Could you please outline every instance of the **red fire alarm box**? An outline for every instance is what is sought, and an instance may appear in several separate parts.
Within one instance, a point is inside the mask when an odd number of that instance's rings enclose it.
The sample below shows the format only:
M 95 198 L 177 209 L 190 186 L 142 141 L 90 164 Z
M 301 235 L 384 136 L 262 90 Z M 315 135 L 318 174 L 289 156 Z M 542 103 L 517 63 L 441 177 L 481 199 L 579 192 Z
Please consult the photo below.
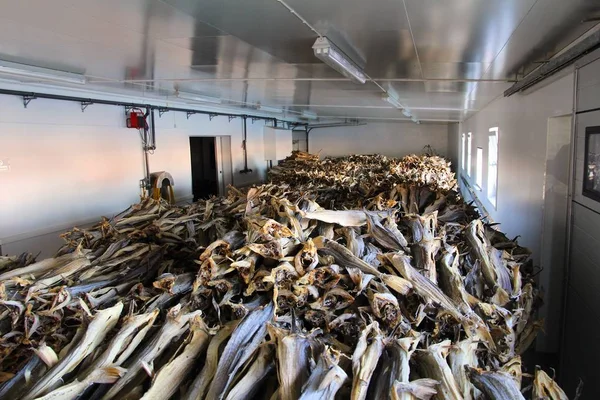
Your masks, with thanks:
M 130 116 L 126 119 L 127 127 L 130 128 L 139 129 L 143 129 L 146 127 L 146 123 L 145 118 L 143 112 L 135 110 L 132 110 L 129 115 Z

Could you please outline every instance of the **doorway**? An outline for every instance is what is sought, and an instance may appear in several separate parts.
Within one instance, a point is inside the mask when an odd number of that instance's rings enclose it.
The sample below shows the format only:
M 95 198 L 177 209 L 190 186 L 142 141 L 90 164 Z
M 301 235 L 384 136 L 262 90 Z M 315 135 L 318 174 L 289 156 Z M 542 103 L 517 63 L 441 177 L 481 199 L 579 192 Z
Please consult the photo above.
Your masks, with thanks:
M 218 195 L 219 193 L 216 146 L 216 137 L 190 137 L 191 166 L 192 178 L 192 189 L 195 202 L 196 201 Z

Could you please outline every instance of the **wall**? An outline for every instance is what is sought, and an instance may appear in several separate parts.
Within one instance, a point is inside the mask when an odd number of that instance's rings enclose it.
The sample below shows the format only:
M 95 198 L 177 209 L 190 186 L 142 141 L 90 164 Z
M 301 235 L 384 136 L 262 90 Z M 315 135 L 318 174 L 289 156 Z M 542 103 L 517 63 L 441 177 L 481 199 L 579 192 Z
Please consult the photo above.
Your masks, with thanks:
M 330 156 L 340 156 L 352 154 L 382 154 L 397 157 L 414 153 L 421 154 L 425 145 L 431 145 L 439 154 L 446 155 L 448 140 L 447 124 L 431 124 L 425 123 L 418 125 L 414 123 L 385 123 L 373 122 L 366 125 L 312 129 L 309 135 L 309 152 L 314 153 L 319 153 L 321 157 Z
M 571 69 L 524 92 L 506 98 L 501 96 L 459 126 L 459 133 L 472 133 L 471 177 L 461 170 L 461 176 L 466 179 L 471 189 L 475 188 L 476 162 L 476 148 L 483 148 L 483 180 L 482 190 L 474 190 L 481 205 L 494 222 L 500 223 L 499 229 L 507 233 L 510 238 L 519 237 L 518 242 L 532 251 L 534 264 L 539 267 L 542 261 L 541 252 L 549 251 L 547 247 L 542 249 L 542 237 L 552 238 L 552 230 L 560 226 L 563 234 L 565 224 L 547 223 L 548 231 L 544 233 L 544 212 L 549 118 L 571 114 L 573 106 L 573 73 Z M 538 277 L 545 295 L 552 305 L 541 310 L 540 318 L 553 314 L 549 320 L 554 326 L 547 326 L 548 336 L 541 332 L 536 343 L 537 351 L 558 353 L 559 331 L 555 326 L 561 322 L 555 315 L 561 311 L 562 286 L 555 281 L 561 279 L 564 262 L 564 257 L 546 265 Z M 498 183 L 496 208 L 487 197 L 488 134 L 491 127 L 499 127 Z M 563 151 L 567 156 L 564 161 L 562 174 L 556 174 L 556 179 L 561 179 L 563 185 L 567 184 L 568 168 L 568 143 Z M 556 217 L 566 222 L 567 212 L 565 200 L 562 210 L 556 210 Z M 466 187 L 461 185 L 466 198 L 470 197 Z M 460 140 L 454 142 L 460 148 Z M 564 239 L 558 245 L 564 245 Z
M 3 253 L 15 253 L 26 250 L 34 252 L 42 250 L 42 256 L 50 256 L 60 243 L 55 234 L 73 225 L 83 225 L 98 220 L 100 216 L 111 216 L 139 200 L 139 181 L 143 176 L 141 141 L 137 131 L 125 127 L 124 108 L 115 106 L 91 105 L 82 113 L 79 103 L 39 99 L 33 100 L 25 110 L 21 97 L 0 95 L 0 160 L 10 160 L 10 171 L 0 172 L 2 195 L 0 211 L 0 241 Z M 248 123 L 248 165 L 254 172 L 250 174 L 240 174 L 243 164 L 241 119 L 237 118 L 229 122 L 227 117 L 216 117 L 210 122 L 208 116 L 197 114 L 187 119 L 185 113 L 167 112 L 160 119 L 156 113 L 157 149 L 150 159 L 150 171 L 168 170 L 174 177 L 176 199 L 189 199 L 192 195 L 189 141 L 190 136 L 231 135 L 232 142 L 233 184 L 239 186 L 258 182 L 265 178 L 266 163 L 263 159 L 263 122 Z
M 460 140 L 459 125 L 458 123 L 448 123 L 447 144 L 447 152 L 446 157 L 450 160 L 452 164 L 451 166 L 453 171 L 458 171 L 459 167 L 460 169 L 459 162 L 459 144 L 458 146 Z
M 598 291 L 600 284 L 600 202 L 583 195 L 584 160 L 586 127 L 600 126 L 600 98 L 598 94 L 600 90 L 600 50 L 580 61 L 581 67 L 578 71 L 577 105 L 574 157 L 574 176 L 570 246 L 567 282 L 567 289 L 565 329 L 561 362 L 561 371 L 565 371 L 561 378 L 561 382 L 571 395 L 582 378 L 584 383 L 583 399 L 600 398 L 600 371 L 596 365 L 600 352 L 600 311 L 597 306 L 600 302 L 600 295 Z M 585 63 L 597 59 L 590 64 Z
M 465 170 L 460 173 L 473 187 L 475 181 L 476 151 L 477 147 L 483 147 L 483 187 L 479 198 L 494 221 L 501 223 L 500 229 L 512 237 L 520 235 L 519 243 L 531 249 L 535 263 L 539 263 L 539 254 L 541 243 L 541 226 L 543 198 L 548 118 L 571 114 L 573 105 L 573 74 L 569 73 L 553 81 L 536 86 L 533 91 L 508 97 L 500 97 L 461 124 L 459 130 L 461 134 L 472 132 L 472 176 L 468 177 Z M 487 198 L 487 181 L 488 135 L 490 127 L 499 127 L 499 142 L 497 208 Z M 458 139 L 455 144 L 460 147 Z

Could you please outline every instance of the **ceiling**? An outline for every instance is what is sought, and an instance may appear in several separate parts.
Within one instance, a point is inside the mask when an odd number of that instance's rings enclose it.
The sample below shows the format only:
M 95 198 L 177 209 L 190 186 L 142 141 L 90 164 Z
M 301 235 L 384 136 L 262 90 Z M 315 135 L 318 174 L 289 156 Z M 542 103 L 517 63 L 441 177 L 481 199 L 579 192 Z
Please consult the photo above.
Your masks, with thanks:
M 172 97 L 179 90 L 223 99 L 225 103 L 250 106 L 257 103 L 285 109 L 289 116 L 305 110 L 316 112 L 321 119 L 352 118 L 367 120 L 405 120 L 403 113 L 380 99 L 384 89 L 390 91 L 421 121 L 457 121 L 465 119 L 497 97 L 511 84 L 593 27 L 596 22 L 584 22 L 587 17 L 600 15 L 600 1 L 589 0 L 284 0 L 308 25 L 277 0 L 0 0 L 0 59 L 86 74 L 89 88 L 112 92 L 130 92 L 138 95 Z M 310 27 L 331 40 L 365 70 L 371 80 L 363 85 L 354 84 L 316 58 L 311 47 L 318 35 Z

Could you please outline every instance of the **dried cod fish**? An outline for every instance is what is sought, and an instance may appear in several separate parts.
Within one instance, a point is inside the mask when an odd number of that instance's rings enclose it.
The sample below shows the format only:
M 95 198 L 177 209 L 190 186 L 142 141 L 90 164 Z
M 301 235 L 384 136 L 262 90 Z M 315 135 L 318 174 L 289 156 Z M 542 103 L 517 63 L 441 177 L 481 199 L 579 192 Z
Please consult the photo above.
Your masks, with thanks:
M 235 377 L 236 373 L 251 356 L 263 340 L 267 331 L 267 322 L 273 318 L 274 305 L 270 303 L 254 310 L 247 315 L 240 323 L 233 332 L 222 354 L 215 373 L 215 377 L 211 383 L 206 399 L 222 399 L 226 394 Z
M 123 308 L 123 303 L 118 303 L 110 308 L 97 312 L 92 321 L 87 328 L 82 338 L 64 358 L 61 357 L 60 361 L 43 376 L 27 393 L 23 398 L 23 400 L 33 399 L 42 395 L 49 390 L 56 381 L 66 374 L 74 370 L 74 368 L 82 362 L 84 358 L 92 352 L 97 346 L 101 344 L 107 334 L 116 324 Z
M 451 346 L 450 340 L 446 340 L 442 342 L 430 345 L 427 349 L 416 351 L 417 361 L 416 365 L 420 368 L 421 376 L 432 379 L 438 382 L 437 393 L 434 397 L 439 400 L 448 399 L 462 400 L 463 397 L 452 371 L 446 360 L 446 358 Z
M 167 399 L 176 393 L 181 383 L 184 381 L 189 370 L 208 344 L 209 338 L 208 329 L 200 316 L 195 316 L 190 322 L 191 338 L 184 348 L 183 352 L 160 369 L 153 379 L 151 387 L 144 393 L 143 400 L 149 400 L 154 399 L 158 400 Z
M 338 357 L 331 349 L 326 347 L 319 356 L 316 366 L 302 389 L 302 393 L 298 400 L 334 400 L 337 393 L 348 378 L 347 374 L 338 364 L 339 362 Z
M 167 321 L 155 335 L 150 343 L 139 353 L 134 358 L 130 358 L 126 364 L 127 371 L 124 376 L 115 383 L 103 397 L 103 399 L 109 399 L 118 395 L 129 383 L 136 382 L 140 374 L 142 369 L 153 370 L 153 362 L 166 348 L 170 343 L 184 333 L 188 324 L 192 319 L 201 314 L 201 310 L 185 314 L 180 304 L 168 310 Z
M 351 400 L 362 400 L 366 399 L 368 387 L 376 367 L 378 360 L 382 353 L 384 348 L 383 338 L 377 322 L 372 322 L 362 332 L 355 350 L 352 356 L 352 366 L 353 378 Z M 368 338 L 371 338 L 371 343 L 368 345 Z
M 486 396 L 492 400 L 525 400 L 512 376 L 507 373 L 498 371 L 494 372 L 484 371 L 477 368 L 472 368 L 467 366 L 466 369 L 471 382 Z

